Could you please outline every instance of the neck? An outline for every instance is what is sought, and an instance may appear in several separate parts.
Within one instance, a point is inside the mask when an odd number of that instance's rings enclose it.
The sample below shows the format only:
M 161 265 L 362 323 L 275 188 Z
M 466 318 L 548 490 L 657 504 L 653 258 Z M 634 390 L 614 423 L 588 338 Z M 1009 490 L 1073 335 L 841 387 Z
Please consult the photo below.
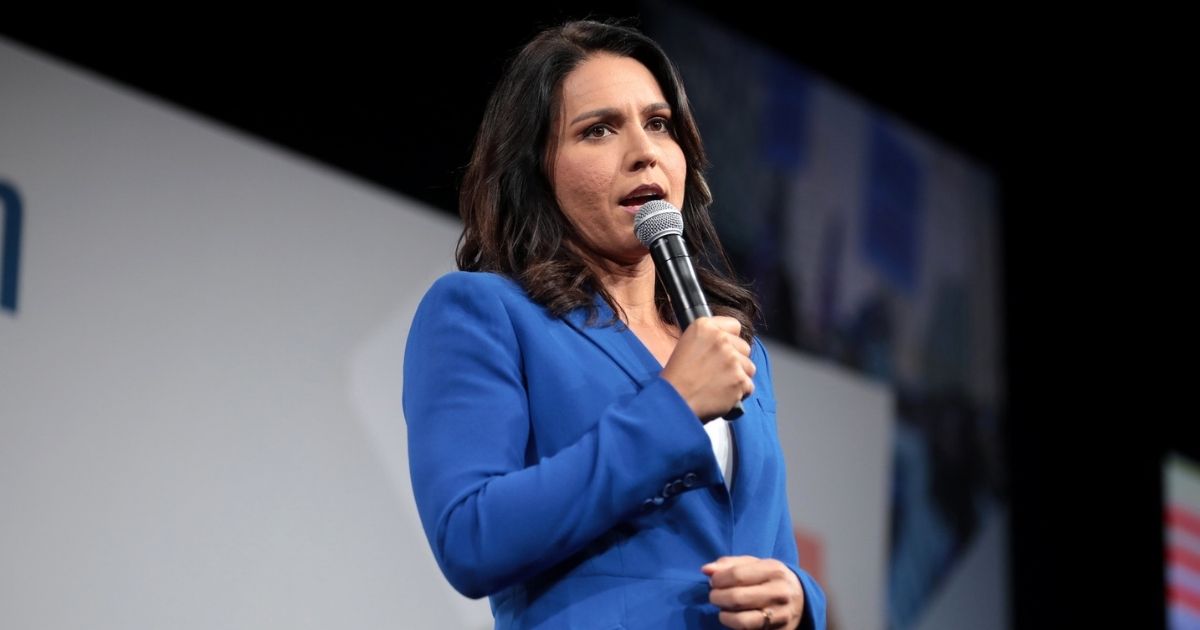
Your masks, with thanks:
M 591 265 L 601 286 L 606 290 L 623 313 L 618 313 L 626 323 L 632 325 L 657 324 L 661 322 L 654 298 L 657 279 L 653 262 L 648 255 L 634 264 L 621 264 L 609 261 Z

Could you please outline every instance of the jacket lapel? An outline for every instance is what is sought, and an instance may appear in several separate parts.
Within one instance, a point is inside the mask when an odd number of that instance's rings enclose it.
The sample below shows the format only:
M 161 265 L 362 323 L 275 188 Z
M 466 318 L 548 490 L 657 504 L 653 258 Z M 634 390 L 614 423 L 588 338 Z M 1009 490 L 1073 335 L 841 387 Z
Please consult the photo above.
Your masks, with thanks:
M 656 362 L 651 366 L 635 352 L 628 336 L 632 334 L 621 321 L 614 321 L 613 312 L 600 296 L 596 296 L 595 300 L 597 315 L 593 324 L 587 324 L 587 309 L 579 308 L 572 311 L 564 317 L 565 322 L 586 338 L 602 351 L 636 383 L 641 383 L 657 374 L 659 370 Z

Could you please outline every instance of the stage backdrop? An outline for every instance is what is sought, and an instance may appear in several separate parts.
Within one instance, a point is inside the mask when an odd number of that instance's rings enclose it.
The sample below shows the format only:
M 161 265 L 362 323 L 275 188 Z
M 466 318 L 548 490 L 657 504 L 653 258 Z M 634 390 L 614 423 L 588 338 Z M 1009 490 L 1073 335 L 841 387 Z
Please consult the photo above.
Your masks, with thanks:
M 457 224 L 429 208 L 0 39 L 0 230 L 0 506 L 0 627 L 117 629 L 491 627 L 487 603 L 459 597 L 441 578 L 423 536 L 409 485 L 401 396 L 403 347 L 414 306 L 434 278 L 451 269 Z M 787 346 L 770 344 L 780 405 L 780 433 L 788 457 L 792 510 L 805 559 L 830 591 L 834 619 L 844 628 L 880 628 L 884 625 L 893 405 L 888 388 L 835 364 L 804 358 Z M 996 528 L 997 542 L 974 559 L 962 562 L 923 628 L 965 627 L 961 615 L 990 583 L 1004 531 Z

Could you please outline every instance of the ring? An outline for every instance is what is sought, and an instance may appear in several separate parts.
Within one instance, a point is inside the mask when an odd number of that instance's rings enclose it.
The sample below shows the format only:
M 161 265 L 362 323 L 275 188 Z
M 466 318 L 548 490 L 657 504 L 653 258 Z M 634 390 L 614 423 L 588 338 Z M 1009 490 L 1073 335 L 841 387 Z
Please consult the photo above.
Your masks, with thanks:
M 768 608 L 764 608 L 759 610 L 763 615 L 763 622 L 762 629 L 767 630 L 770 626 L 772 619 L 772 610 Z

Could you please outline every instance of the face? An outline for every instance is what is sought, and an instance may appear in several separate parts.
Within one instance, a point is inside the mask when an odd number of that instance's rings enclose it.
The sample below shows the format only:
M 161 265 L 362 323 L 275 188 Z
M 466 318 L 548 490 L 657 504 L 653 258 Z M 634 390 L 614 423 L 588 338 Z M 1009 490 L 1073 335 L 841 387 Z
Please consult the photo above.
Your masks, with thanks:
M 649 254 L 633 233 L 633 218 L 641 204 L 658 197 L 682 209 L 686 174 L 686 159 L 672 132 L 672 112 L 654 76 L 645 66 L 631 58 L 599 53 L 587 59 L 564 78 L 554 140 L 550 179 L 558 204 L 594 252 L 606 259 L 625 265 L 642 261 Z

